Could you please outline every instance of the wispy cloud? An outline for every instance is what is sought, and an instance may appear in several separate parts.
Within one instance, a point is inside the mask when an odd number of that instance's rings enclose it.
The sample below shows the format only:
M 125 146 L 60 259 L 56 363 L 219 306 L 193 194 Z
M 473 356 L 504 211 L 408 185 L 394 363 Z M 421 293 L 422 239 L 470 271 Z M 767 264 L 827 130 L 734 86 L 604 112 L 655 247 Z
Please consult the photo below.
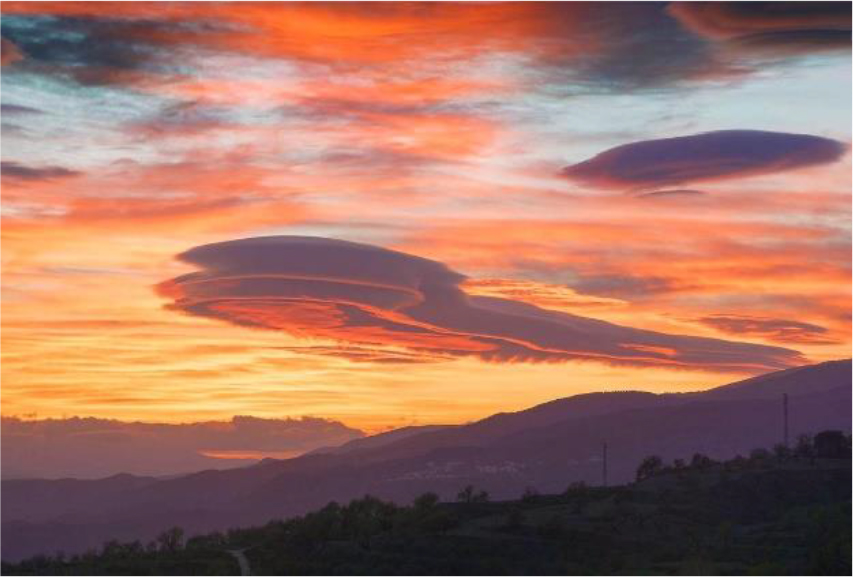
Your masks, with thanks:
M 774 342 L 794 344 L 835 344 L 839 341 L 832 338 L 826 328 L 814 324 L 791 320 L 749 316 L 717 314 L 696 319 L 697 321 L 727 334 L 735 335 L 763 337 Z

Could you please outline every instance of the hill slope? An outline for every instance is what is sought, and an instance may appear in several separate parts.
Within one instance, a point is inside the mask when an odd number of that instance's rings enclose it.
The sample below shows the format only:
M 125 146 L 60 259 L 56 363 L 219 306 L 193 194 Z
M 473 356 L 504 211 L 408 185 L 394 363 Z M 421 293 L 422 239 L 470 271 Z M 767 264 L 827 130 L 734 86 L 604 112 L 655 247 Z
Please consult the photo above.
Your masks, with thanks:
M 529 494 L 517 501 L 438 502 L 434 495 L 424 494 L 412 506 L 402 507 L 367 496 L 344 505 L 332 503 L 301 518 L 273 521 L 263 526 L 193 537 L 183 545 L 178 532 L 147 546 L 140 543 L 109 543 L 96 554 L 58 558 L 35 558 L 15 565 L 3 563 L 3 574 L 119 575 L 124 574 L 225 575 L 237 572 L 236 558 L 227 551 L 241 551 L 244 571 L 262 575 L 404 574 L 472 575 L 487 574 L 733 574 L 850 574 L 850 439 L 830 457 L 813 458 L 819 447 L 800 445 L 795 453 L 765 454 L 719 463 L 699 461 L 692 465 L 665 468 L 627 486 L 601 488 L 575 487 L 556 495 Z
M 444 500 L 453 497 L 460 488 L 471 483 L 484 488 L 498 498 L 516 498 L 528 485 L 547 492 L 560 491 L 573 481 L 601 482 L 601 443 L 608 442 L 611 484 L 630 480 L 640 459 L 651 453 L 668 459 L 691 456 L 696 450 L 720 459 L 779 442 L 782 430 L 781 391 L 790 394 L 791 437 L 824 429 L 851 430 L 850 361 L 840 361 L 771 374 L 703 392 L 679 395 L 657 395 L 636 392 L 583 395 L 559 400 L 519 412 L 496 415 L 472 424 L 422 432 L 388 442 L 329 454 L 314 454 L 283 461 L 267 461 L 248 468 L 225 471 L 206 471 L 171 479 L 115 478 L 92 481 L 3 481 L 3 558 L 9 560 L 54 550 L 77 551 L 111 538 L 149 538 L 168 526 L 179 525 L 192 532 L 265 522 L 271 518 L 300 514 L 335 500 L 343 501 L 369 494 L 405 503 L 425 491 L 436 491 Z

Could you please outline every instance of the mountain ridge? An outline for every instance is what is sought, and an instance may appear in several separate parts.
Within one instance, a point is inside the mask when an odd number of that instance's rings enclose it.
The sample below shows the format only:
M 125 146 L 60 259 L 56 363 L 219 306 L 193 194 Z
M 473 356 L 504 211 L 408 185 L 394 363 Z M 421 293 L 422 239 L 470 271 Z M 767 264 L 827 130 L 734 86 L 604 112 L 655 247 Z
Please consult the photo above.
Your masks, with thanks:
M 696 450 L 721 459 L 781 441 L 781 393 L 790 394 L 791 436 L 831 428 L 850 430 L 850 360 L 813 365 L 794 372 L 783 371 L 710 390 L 683 394 L 658 394 L 638 392 L 596 393 L 560 399 L 513 413 L 498 414 L 467 425 L 416 432 L 383 444 L 334 453 L 317 452 L 286 460 L 271 460 L 240 469 L 203 471 L 164 480 L 121 475 L 94 481 L 3 481 L 3 559 L 16 559 L 42 551 L 86 549 L 110 538 L 147 538 L 170 526 L 181 525 L 190 533 L 265 522 L 271 518 L 302 514 L 333 500 L 342 501 L 369 494 L 403 503 L 428 490 L 450 499 L 461 487 L 471 484 L 484 488 L 498 498 L 516 497 L 530 486 L 542 491 L 559 491 L 572 482 L 601 483 L 601 444 L 608 441 L 611 483 L 629 480 L 642 457 L 656 453 L 665 458 L 688 458 Z

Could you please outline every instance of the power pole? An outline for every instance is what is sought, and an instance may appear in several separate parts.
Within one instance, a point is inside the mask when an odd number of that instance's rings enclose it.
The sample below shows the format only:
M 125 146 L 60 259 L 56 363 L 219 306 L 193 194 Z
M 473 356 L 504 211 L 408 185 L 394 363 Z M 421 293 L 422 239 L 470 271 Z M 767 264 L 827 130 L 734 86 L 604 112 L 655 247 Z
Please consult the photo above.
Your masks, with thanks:
M 789 446 L 789 435 L 788 412 L 788 394 L 784 392 L 783 397 L 783 432 L 784 446 L 787 447 Z
M 605 441 L 602 448 L 602 483 L 605 488 L 608 483 L 607 474 L 608 476 L 607 461 L 607 455 L 608 447 Z

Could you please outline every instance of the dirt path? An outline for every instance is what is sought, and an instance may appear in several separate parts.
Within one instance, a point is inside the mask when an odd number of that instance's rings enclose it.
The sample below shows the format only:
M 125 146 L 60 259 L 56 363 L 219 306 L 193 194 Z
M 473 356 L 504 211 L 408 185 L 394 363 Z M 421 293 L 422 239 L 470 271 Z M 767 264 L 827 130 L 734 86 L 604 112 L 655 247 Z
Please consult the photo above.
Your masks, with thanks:
M 231 549 L 227 552 L 235 557 L 239 565 L 241 575 L 246 576 L 252 575 L 250 565 L 248 560 L 244 553 L 245 549 Z

